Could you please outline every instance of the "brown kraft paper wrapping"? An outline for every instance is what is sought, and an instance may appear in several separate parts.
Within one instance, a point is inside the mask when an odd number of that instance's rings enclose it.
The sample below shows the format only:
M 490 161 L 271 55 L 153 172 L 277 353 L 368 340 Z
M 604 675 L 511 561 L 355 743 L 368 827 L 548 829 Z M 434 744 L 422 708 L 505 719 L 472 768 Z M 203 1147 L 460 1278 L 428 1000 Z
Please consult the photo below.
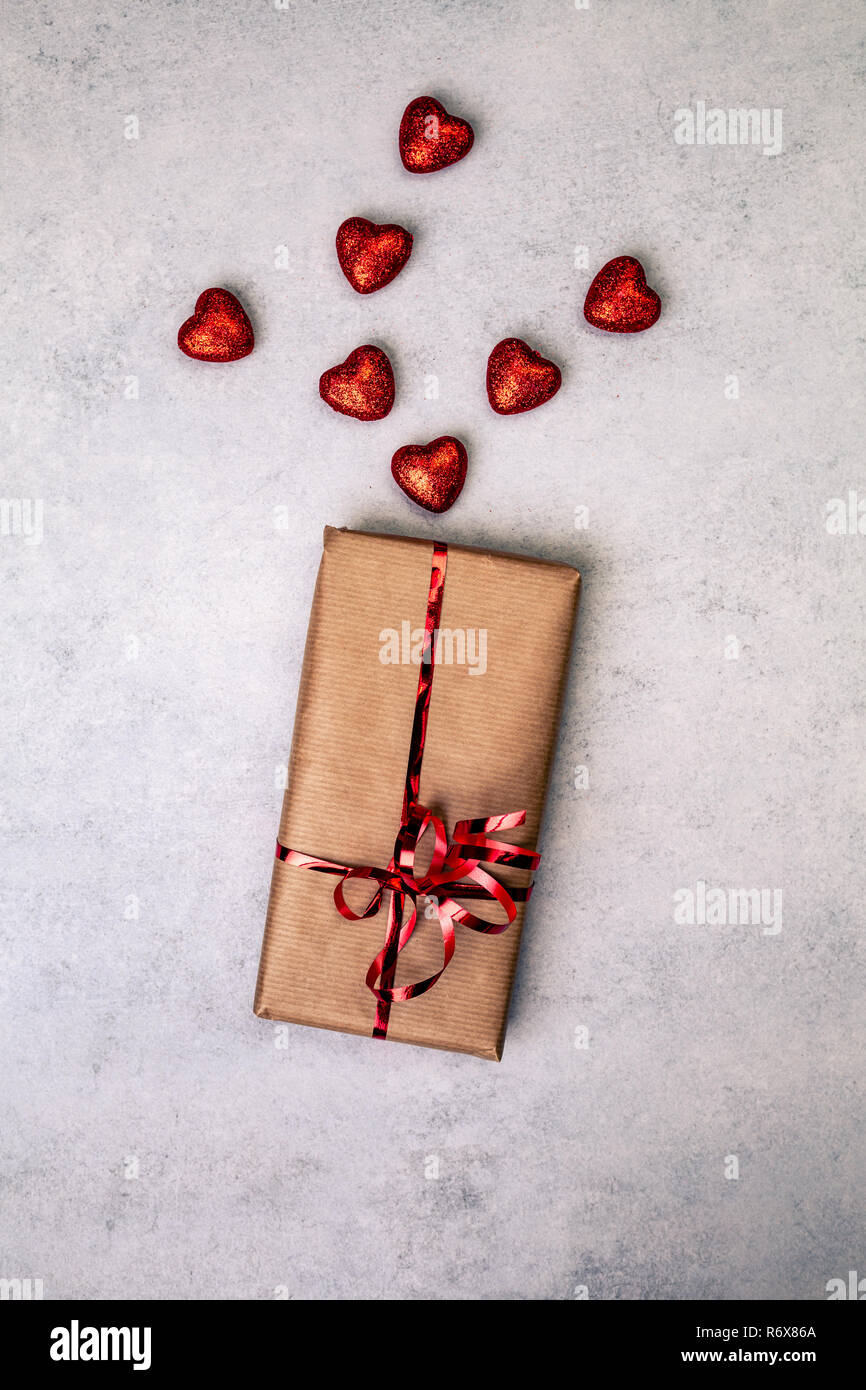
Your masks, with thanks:
M 418 660 L 382 662 L 403 646 L 404 623 L 416 639 L 425 622 L 433 549 L 432 541 L 327 528 L 306 642 L 279 840 L 290 849 L 353 866 L 388 866 L 400 820 L 419 671 Z M 544 851 L 537 843 L 577 605 L 581 576 L 567 565 L 449 545 L 440 628 L 443 646 L 435 665 L 420 788 L 420 801 L 444 819 L 449 836 L 458 821 L 526 809 L 526 824 L 495 837 Z M 332 896 L 339 878 L 275 861 L 254 1008 L 260 1017 L 370 1036 L 377 1008 L 364 976 L 386 939 L 388 892 L 377 916 L 351 923 L 339 915 Z M 526 904 L 518 901 L 516 919 L 501 936 L 484 935 L 457 924 L 455 956 L 437 984 L 428 993 L 392 1006 L 387 1039 L 500 1059 Z M 442 938 L 437 919 L 426 920 L 422 898 L 415 934 L 398 958 L 397 986 L 431 975 L 442 964 Z M 347 902 L 360 912 L 376 886 L 368 881 L 346 884 Z M 527 885 L 528 871 L 494 864 L 489 871 L 508 887 Z M 480 916 L 501 922 L 503 911 L 496 903 L 477 899 L 467 905 Z M 429 861 L 430 832 L 419 845 L 419 874 Z M 461 657 L 460 631 L 470 637 L 464 663 Z

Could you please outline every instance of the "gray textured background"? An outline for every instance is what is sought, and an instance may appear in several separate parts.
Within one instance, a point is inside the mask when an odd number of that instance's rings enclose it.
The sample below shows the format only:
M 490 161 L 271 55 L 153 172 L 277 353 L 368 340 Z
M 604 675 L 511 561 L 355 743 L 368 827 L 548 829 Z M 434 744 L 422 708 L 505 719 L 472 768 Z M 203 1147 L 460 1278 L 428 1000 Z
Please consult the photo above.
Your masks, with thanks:
M 855 122 L 864 22 L 848 0 L 540 3 L 220 0 L 8 5 L 5 9 L 4 497 L 44 499 L 43 543 L 3 535 L 4 823 L 1 1277 L 42 1277 L 47 1297 L 291 1297 L 569 1298 L 823 1298 L 826 1280 L 866 1266 L 863 1220 L 863 536 L 827 534 L 825 503 L 866 485 L 862 459 L 862 144 Z M 281 1037 L 250 1011 L 304 634 L 324 523 L 402 530 L 570 559 L 585 573 L 582 611 L 534 898 L 502 1065 L 298 1028 Z M 470 446 L 470 480 L 445 525 L 417 513 L 391 483 L 387 464 L 400 443 L 458 433 Z M 368 299 L 355 296 L 333 262 L 333 232 L 348 214 L 405 222 L 417 237 L 411 263 L 392 287 Z M 588 329 L 580 309 L 593 270 L 625 251 L 640 256 L 665 308 L 650 334 L 619 338 Z M 475 124 L 476 147 L 461 165 L 426 180 L 402 171 L 394 138 L 404 103 L 428 90 Z M 387 421 L 367 426 L 329 413 L 315 394 L 319 372 L 370 339 L 393 353 L 399 401 Z M 565 384 L 554 402 L 521 418 L 494 417 L 483 391 L 488 349 L 513 333 L 560 362 Z M 210 284 L 238 292 L 256 325 L 255 354 L 227 368 L 193 363 L 176 351 L 175 331 Z M 677 147 L 673 112 L 697 102 L 783 110 L 784 149 Z M 696 883 L 783 890 L 783 930 L 676 925 L 672 895 Z

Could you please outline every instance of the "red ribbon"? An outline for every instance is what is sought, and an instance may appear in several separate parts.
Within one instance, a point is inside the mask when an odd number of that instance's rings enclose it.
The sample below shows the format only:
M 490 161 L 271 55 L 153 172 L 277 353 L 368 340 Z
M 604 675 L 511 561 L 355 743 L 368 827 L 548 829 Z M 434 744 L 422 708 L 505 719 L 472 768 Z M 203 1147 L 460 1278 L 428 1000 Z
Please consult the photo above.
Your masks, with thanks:
M 434 669 L 435 635 L 439 627 L 447 561 L 447 546 L 435 543 L 419 677 L 400 824 L 388 869 L 365 866 L 356 868 L 290 850 L 277 841 L 276 857 L 289 865 L 341 876 L 334 892 L 335 905 L 345 920 L 358 921 L 378 914 L 386 890 L 391 893 L 385 944 L 367 971 L 366 984 L 378 1002 L 373 1037 L 386 1038 L 391 1004 L 410 1000 L 435 986 L 455 954 L 455 922 L 481 933 L 495 935 L 504 932 L 516 916 L 516 902 L 528 900 L 532 887 L 507 889 L 480 866 L 485 863 L 535 870 L 541 855 L 489 837 L 491 832 L 515 828 L 525 822 L 526 810 L 486 818 L 457 822 L 450 842 L 443 821 L 419 802 L 418 797 Z M 410 939 L 416 927 L 418 895 L 435 899 L 445 956 L 440 970 L 422 980 L 397 988 L 394 983 L 398 956 Z M 490 922 L 461 907 L 448 892 L 457 888 L 460 899 L 487 898 L 500 904 L 506 915 L 505 922 Z M 364 911 L 356 913 L 345 901 L 344 885 L 350 879 L 372 879 L 378 886 Z M 435 835 L 434 849 L 428 871 L 419 880 L 415 874 L 415 857 L 420 839 L 431 827 Z M 407 898 L 412 902 L 411 914 L 404 924 L 403 915 Z

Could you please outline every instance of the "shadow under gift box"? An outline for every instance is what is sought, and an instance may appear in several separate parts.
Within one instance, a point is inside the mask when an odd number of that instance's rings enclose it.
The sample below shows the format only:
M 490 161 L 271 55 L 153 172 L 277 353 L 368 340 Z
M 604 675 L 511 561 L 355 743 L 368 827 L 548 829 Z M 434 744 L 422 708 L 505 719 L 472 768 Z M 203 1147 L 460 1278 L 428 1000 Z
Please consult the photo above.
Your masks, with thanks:
M 388 867 L 398 833 L 419 676 L 418 632 L 425 624 L 433 554 L 432 541 L 327 528 L 308 631 L 279 836 L 282 846 L 344 865 Z M 420 801 L 443 819 L 450 837 L 457 822 L 526 809 L 525 825 L 493 836 L 533 850 L 537 842 L 567 668 L 580 585 L 580 574 L 568 565 L 449 545 L 440 626 L 420 787 Z M 275 860 L 254 1008 L 260 1017 L 370 1036 L 377 1004 L 364 980 L 385 941 L 390 894 L 386 892 L 378 915 L 352 923 L 338 914 L 333 895 L 339 878 Z M 502 935 L 485 935 L 456 924 L 456 952 L 439 982 L 425 994 L 391 1006 L 387 1039 L 500 1060 L 526 904 L 518 900 L 516 918 Z M 418 927 L 397 960 L 396 985 L 422 979 L 441 968 L 443 947 L 438 920 L 424 918 L 425 901 L 418 898 Z M 479 916 L 501 922 L 504 910 L 490 899 L 461 900 L 458 886 L 449 894 Z M 348 905 L 360 913 L 376 888 L 372 881 L 351 881 L 344 886 Z M 483 864 L 507 888 L 528 886 L 529 871 Z M 432 832 L 419 845 L 418 864 L 426 869 Z M 481 632 L 486 633 L 486 669 L 481 657 Z

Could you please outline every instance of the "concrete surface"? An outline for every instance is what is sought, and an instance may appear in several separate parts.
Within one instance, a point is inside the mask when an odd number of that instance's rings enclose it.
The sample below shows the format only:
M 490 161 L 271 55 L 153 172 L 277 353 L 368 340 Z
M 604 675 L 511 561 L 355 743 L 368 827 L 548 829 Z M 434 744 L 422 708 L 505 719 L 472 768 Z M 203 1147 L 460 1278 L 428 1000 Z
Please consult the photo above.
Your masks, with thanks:
M 824 1299 L 827 1280 L 866 1266 L 863 1223 L 863 536 L 829 532 L 827 502 L 866 492 L 862 450 L 863 139 L 855 115 L 864 34 L 859 12 L 843 0 L 702 3 L 362 0 L 97 3 L 7 6 L 3 320 L 4 492 L 3 581 L 4 866 L 0 1277 L 43 1278 L 45 1297 Z M 307 615 L 324 523 L 399 530 L 571 559 L 585 572 L 582 612 L 533 905 L 502 1065 L 256 1021 L 251 1004 Z M 393 449 L 443 433 L 459 434 L 471 452 L 467 489 L 443 524 L 413 510 L 388 475 Z M 351 214 L 405 222 L 417 238 L 407 270 L 378 296 L 355 296 L 333 261 L 333 232 Z M 593 271 L 620 253 L 639 255 L 665 306 L 658 326 L 631 339 L 592 331 L 580 312 Z M 316 397 L 318 374 L 367 340 L 392 352 L 399 396 L 389 419 L 368 426 L 331 414 Z M 404 104 L 429 91 L 475 124 L 476 147 L 459 166 L 426 179 L 403 172 L 395 149 Z M 553 403 L 519 418 L 494 417 L 483 391 L 488 350 L 517 334 L 562 364 L 565 384 Z M 211 284 L 240 294 L 256 326 L 256 352 L 233 366 L 202 366 L 176 351 L 176 329 Z M 676 143 L 699 104 L 782 112 L 782 146 Z M 698 886 L 782 893 L 780 915 L 725 924 L 681 921 Z

